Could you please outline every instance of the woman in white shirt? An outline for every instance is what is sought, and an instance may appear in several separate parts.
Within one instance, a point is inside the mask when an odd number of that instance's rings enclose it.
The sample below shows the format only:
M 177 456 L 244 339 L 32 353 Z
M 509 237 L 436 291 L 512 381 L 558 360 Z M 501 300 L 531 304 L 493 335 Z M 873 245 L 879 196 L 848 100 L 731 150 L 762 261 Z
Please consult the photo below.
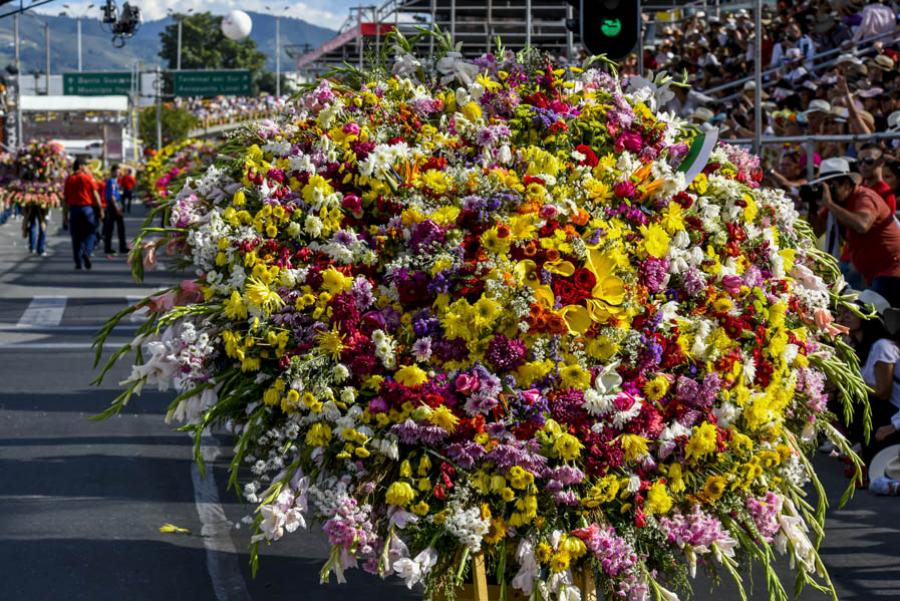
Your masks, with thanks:
M 859 301 L 875 307 L 879 318 L 852 324 L 851 329 L 862 364 L 862 374 L 864 381 L 875 391 L 870 394 L 873 435 L 863 450 L 863 459 L 867 462 L 881 449 L 900 439 L 900 357 L 900 348 L 891 333 L 885 325 L 885 311 L 892 311 L 886 299 L 869 289 L 860 294 Z

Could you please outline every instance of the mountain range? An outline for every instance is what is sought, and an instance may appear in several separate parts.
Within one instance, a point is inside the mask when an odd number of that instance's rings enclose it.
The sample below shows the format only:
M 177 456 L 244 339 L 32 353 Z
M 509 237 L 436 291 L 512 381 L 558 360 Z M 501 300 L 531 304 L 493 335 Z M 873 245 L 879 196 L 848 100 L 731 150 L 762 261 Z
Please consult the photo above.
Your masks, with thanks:
M 160 34 L 173 21 L 169 17 L 159 20 L 145 22 L 123 48 L 113 48 L 110 33 L 102 28 L 99 20 L 85 18 L 82 22 L 82 45 L 83 71 L 129 70 L 136 61 L 142 61 L 145 69 L 151 69 L 158 64 L 165 66 L 159 58 Z M 56 16 L 29 12 L 20 17 L 20 55 L 22 74 L 45 70 L 45 23 L 49 23 L 50 35 L 51 74 L 77 70 L 77 30 L 76 19 L 66 16 Z M 281 17 L 281 41 L 283 49 L 281 64 L 283 71 L 292 70 L 293 62 L 284 50 L 286 46 L 308 44 L 315 47 L 335 35 L 335 31 L 290 17 Z M 254 22 L 250 37 L 256 41 L 258 48 L 268 56 L 267 69 L 275 70 L 275 17 L 260 13 L 248 12 Z M 14 50 L 13 16 L 0 20 L 0 69 L 13 62 Z

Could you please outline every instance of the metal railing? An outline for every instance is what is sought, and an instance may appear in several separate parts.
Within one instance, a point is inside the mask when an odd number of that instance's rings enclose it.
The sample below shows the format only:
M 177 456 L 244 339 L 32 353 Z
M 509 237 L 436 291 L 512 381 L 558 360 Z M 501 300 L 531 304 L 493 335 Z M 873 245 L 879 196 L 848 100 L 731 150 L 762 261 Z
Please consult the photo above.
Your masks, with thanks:
M 837 58 L 827 61 L 822 61 L 823 58 L 838 57 L 842 54 L 851 54 L 857 57 L 865 56 L 874 52 L 875 48 L 871 45 L 854 53 L 850 49 L 839 47 L 816 54 L 811 59 L 814 63 L 814 70 L 832 66 L 837 63 Z M 894 31 L 867 38 L 853 44 L 856 48 L 877 42 L 890 39 L 889 43 L 893 44 L 900 40 L 900 30 L 896 29 Z M 753 79 L 752 75 L 701 91 L 704 95 L 711 95 L 737 87 L 742 86 Z M 763 70 L 763 77 L 767 77 L 778 72 L 783 67 L 776 67 Z M 734 94 L 718 99 L 722 101 L 733 99 L 739 94 Z M 771 87 L 778 82 L 768 80 L 763 87 Z M 816 61 L 821 63 L 815 66 Z

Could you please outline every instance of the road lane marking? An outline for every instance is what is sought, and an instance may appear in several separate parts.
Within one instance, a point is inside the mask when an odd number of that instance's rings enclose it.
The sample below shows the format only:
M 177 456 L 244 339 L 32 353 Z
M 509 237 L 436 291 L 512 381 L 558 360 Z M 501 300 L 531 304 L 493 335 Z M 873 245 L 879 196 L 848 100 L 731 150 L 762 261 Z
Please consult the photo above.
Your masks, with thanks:
M 228 520 L 220 501 L 212 464 L 219 455 L 218 442 L 214 437 L 205 437 L 200 447 L 206 465 L 205 476 L 201 476 L 197 463 L 192 461 L 191 474 L 193 483 L 195 503 L 202 526 L 201 533 L 207 556 L 207 568 L 211 579 L 216 601 L 250 601 L 250 596 L 240 570 L 237 550 L 231 538 L 233 524 Z M 217 446 L 209 446 L 210 442 Z
M 48 327 L 52 327 L 59 326 L 62 320 L 66 305 L 67 297 L 63 296 L 35 296 L 20 318 L 17 324 L 17 328 Z
M 0 350 L 80 350 L 91 349 L 93 344 L 89 342 L 77 343 L 55 343 L 33 342 L 22 342 L 18 343 L 0 343 Z

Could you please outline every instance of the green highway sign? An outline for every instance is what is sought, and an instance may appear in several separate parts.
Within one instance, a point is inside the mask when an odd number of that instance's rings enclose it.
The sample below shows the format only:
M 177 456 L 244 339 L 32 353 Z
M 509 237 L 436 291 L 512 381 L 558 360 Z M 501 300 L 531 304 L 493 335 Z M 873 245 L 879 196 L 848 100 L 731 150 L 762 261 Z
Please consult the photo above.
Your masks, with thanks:
M 79 72 L 77 73 L 63 73 L 63 95 L 97 96 L 102 95 L 129 95 L 132 90 L 132 72 Z
M 175 96 L 184 97 L 240 96 L 249 96 L 251 92 L 251 75 L 249 70 L 185 71 L 171 71 Z

